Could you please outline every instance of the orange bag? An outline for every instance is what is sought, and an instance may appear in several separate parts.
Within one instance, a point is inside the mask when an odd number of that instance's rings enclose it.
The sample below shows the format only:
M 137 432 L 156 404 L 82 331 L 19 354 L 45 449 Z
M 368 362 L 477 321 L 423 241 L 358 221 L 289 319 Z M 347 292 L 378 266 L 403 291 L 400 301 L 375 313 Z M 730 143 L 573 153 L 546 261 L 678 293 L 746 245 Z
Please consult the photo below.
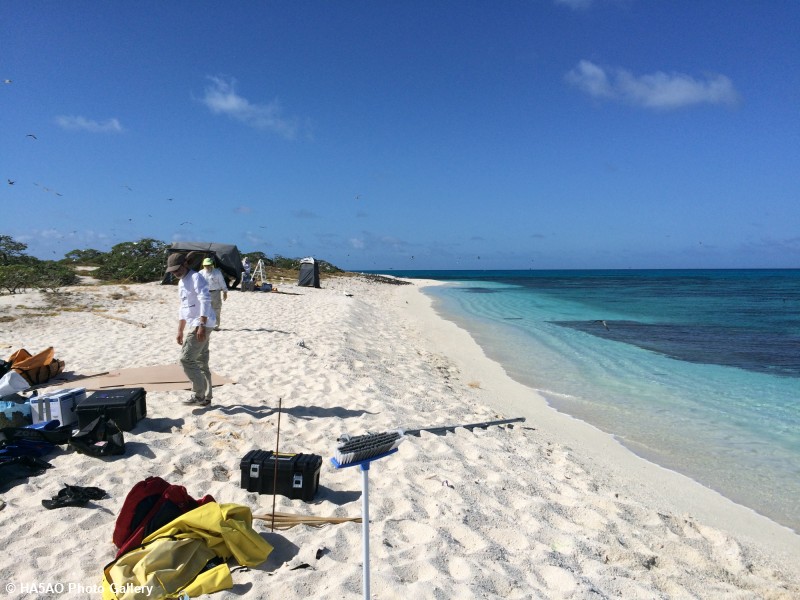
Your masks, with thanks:
M 49 347 L 38 354 L 32 355 L 25 349 L 18 350 L 11 355 L 8 360 L 12 365 L 12 369 L 20 375 L 31 385 L 35 385 L 47 382 L 48 380 L 62 372 L 65 366 L 64 361 L 54 358 L 54 347 Z

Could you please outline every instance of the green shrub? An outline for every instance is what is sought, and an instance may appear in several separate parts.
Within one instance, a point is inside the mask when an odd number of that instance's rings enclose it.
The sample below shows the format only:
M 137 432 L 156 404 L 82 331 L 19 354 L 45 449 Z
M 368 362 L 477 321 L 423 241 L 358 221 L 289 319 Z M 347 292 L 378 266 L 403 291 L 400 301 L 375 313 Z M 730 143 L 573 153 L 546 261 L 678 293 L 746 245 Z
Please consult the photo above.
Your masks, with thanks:
M 5 290 L 12 295 L 29 288 L 35 287 L 34 282 L 37 275 L 36 268 L 28 265 L 16 264 L 0 266 L 0 289 Z
M 103 280 L 121 282 L 143 282 L 160 281 L 164 274 L 166 263 L 166 255 L 167 245 L 163 242 L 149 238 L 133 242 L 127 242 L 115 245 L 105 256 L 99 268 L 93 272 L 93 276 Z
M 100 266 L 103 262 L 107 254 L 94 249 L 79 250 L 81 249 L 75 249 L 65 254 L 63 262 L 76 265 L 89 266 Z
M 40 265 L 36 268 L 32 286 L 45 291 L 55 292 L 60 288 L 66 286 L 75 285 L 79 283 L 79 279 L 77 275 L 70 267 L 51 261 L 42 261 Z

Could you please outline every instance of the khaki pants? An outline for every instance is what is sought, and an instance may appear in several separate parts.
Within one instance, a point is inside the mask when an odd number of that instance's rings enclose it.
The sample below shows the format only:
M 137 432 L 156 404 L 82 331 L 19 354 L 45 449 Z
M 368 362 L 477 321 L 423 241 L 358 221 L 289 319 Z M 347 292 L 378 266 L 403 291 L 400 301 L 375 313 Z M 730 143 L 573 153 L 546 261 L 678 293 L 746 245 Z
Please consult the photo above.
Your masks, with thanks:
M 214 311 L 216 315 L 216 328 L 220 327 L 221 322 L 222 296 L 222 290 L 215 290 L 210 292 L 211 300 L 211 304 Z
M 212 400 L 211 372 L 209 366 L 209 349 L 210 331 L 206 330 L 206 341 L 200 342 L 196 336 L 196 329 L 193 329 L 186 335 L 182 346 L 180 359 L 184 372 L 191 382 L 195 398 Z

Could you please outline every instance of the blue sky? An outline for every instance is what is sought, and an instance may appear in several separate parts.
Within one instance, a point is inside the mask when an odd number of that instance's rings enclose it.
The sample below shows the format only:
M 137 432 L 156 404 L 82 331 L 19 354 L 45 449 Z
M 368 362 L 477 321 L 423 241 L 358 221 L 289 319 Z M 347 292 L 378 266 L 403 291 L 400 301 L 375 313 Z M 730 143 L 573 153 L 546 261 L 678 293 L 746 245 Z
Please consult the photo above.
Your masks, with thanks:
M 28 244 L 28 252 L 41 258 L 60 258 L 72 248 L 107 250 L 116 243 L 144 238 L 219 242 L 290 257 L 315 256 L 347 269 L 800 267 L 800 1 L 608 0 L 235 2 L 79 2 L 1 0 L 0 15 L 0 200 L 4 209 L 2 232 Z

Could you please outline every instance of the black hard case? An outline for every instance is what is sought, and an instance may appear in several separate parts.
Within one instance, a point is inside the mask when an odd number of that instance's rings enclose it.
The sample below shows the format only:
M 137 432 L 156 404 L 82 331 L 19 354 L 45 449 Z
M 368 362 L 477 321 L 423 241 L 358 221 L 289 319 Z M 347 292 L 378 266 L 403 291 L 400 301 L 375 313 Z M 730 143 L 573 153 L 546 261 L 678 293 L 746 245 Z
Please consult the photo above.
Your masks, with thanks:
M 80 428 L 84 427 L 103 413 L 111 419 L 124 431 L 131 431 L 138 422 L 146 416 L 146 392 L 144 388 L 120 388 L 97 391 L 78 404 L 76 411 Z
M 292 499 L 300 499 L 308 501 L 314 498 L 319 485 L 319 478 L 322 461 L 321 456 L 310 454 L 292 454 L 278 453 L 277 468 L 276 493 Z M 241 477 L 241 487 L 251 492 L 256 492 L 260 494 L 272 494 L 275 477 L 275 460 L 273 451 L 251 450 L 240 461 Z

